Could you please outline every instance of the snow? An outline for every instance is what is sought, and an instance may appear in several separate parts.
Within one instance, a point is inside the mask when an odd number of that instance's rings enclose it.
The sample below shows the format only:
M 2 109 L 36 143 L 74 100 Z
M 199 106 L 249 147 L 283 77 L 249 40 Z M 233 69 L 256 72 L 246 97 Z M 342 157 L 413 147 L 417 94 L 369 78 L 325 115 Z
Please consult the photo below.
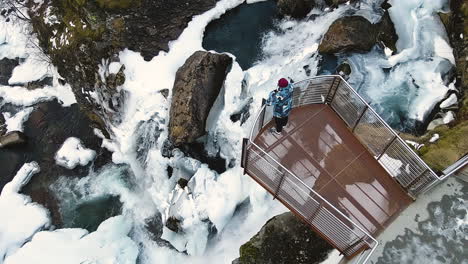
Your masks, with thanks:
M 102 263 L 131 264 L 135 263 L 139 252 L 137 244 L 127 236 L 131 229 L 131 224 L 122 216 L 117 216 L 108 219 L 102 223 L 95 232 L 88 234 L 86 230 L 80 229 L 61 229 L 53 231 L 44 231 L 36 233 L 30 242 L 26 244 L 20 249 L 6 259 L 4 264 L 21 264 L 26 263 L 49 264 L 57 264 L 68 263 L 72 264 L 91 263 Z
M 448 42 L 443 39 L 439 36 L 437 36 L 434 40 L 434 48 L 436 55 L 440 56 L 440 57 L 448 59 L 454 66 L 455 64 L 455 59 L 453 54 L 453 50 L 450 46 Z
M 443 120 L 442 120 L 444 124 L 447 124 L 451 122 L 455 119 L 455 115 L 453 111 L 450 111 L 448 112 L 444 115 Z
M 431 138 L 429 141 L 429 142 L 433 143 L 437 141 L 440 137 L 439 134 L 435 133 Z
M 121 68 L 122 64 L 118 62 L 113 62 L 109 64 L 109 73 L 112 74 L 117 74 Z
M 49 101 L 54 99 L 58 99 L 61 104 L 66 107 L 76 103 L 76 99 L 72 91 L 70 86 L 67 84 L 63 86 L 57 83 L 53 86 L 46 86 L 43 88 L 38 89 L 30 90 L 24 87 L 16 86 L 0 86 L 0 97 L 2 97 L 4 102 L 10 103 L 16 105 L 30 106 L 40 102 Z
M 18 66 L 14 68 L 12 75 L 8 82 L 11 85 L 15 85 L 22 84 L 43 79 L 45 77 L 51 76 L 51 70 L 48 68 L 52 67 L 49 62 L 46 61 L 45 58 L 38 58 L 34 56 L 29 56 L 25 61 Z
M 26 185 L 34 174 L 38 173 L 40 169 L 36 162 L 32 162 L 24 164 L 14 177 L 13 180 L 5 185 L 0 195 L 0 210 L 2 213 L 2 217 L 0 217 L 0 263 L 3 263 L 4 258 L 13 254 L 38 231 L 48 227 L 50 223 L 47 210 L 40 205 L 33 203 L 29 197 L 19 193 L 22 187 Z
M 31 106 L 20 111 L 14 115 L 13 116 L 8 112 L 4 112 L 3 114 L 5 121 L 7 132 L 16 131 L 23 131 L 23 123 L 28 119 L 30 114 L 33 110 Z
M 70 169 L 74 169 L 77 165 L 85 166 L 96 157 L 96 153 L 94 150 L 88 149 L 84 147 L 79 139 L 74 137 L 69 137 L 71 138 L 66 139 L 62 146 L 57 152 L 55 158 L 57 164 L 66 168 Z
M 441 109 L 447 108 L 456 104 L 458 100 L 457 96 L 454 93 L 452 94 L 445 100 L 440 104 L 440 108 L 443 108 Z

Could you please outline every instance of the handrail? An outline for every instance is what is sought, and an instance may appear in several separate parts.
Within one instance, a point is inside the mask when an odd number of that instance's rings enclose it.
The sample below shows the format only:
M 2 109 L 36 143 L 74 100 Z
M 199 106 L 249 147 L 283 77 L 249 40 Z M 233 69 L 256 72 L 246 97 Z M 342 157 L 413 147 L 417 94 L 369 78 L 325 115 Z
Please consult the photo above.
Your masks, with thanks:
M 297 180 L 316 196 L 319 198 L 345 219 L 351 223 L 356 227 L 364 234 L 372 240 L 378 245 L 379 243 L 375 238 L 357 224 L 347 216 L 334 206 L 327 200 L 322 196 L 314 190 L 312 189 L 298 177 L 295 174 L 285 167 L 274 158 L 266 152 L 259 146 L 256 143 L 249 139 L 251 145 L 252 144 L 253 145 L 265 155 L 278 165 Z M 344 224 L 341 220 L 337 218 L 338 220 Z M 355 233 L 350 229 L 356 236 L 357 234 Z
M 400 136 L 396 133 L 377 112 L 363 99 L 361 95 L 354 90 L 348 82 L 339 75 L 331 75 L 333 76 L 341 78 L 351 91 L 357 96 L 379 120 L 383 123 L 386 128 L 390 130 L 392 134 L 402 141 L 405 142 Z M 432 173 L 439 179 L 441 179 L 424 161 L 420 158 L 418 154 L 405 143 L 404 146 L 407 150 L 414 154 L 418 160 L 424 164 L 427 169 Z
M 468 165 L 468 154 L 465 154 L 464 156 L 453 164 L 448 167 L 443 171 L 444 175 L 444 179 L 449 176 L 457 172 L 462 168 L 467 165 Z

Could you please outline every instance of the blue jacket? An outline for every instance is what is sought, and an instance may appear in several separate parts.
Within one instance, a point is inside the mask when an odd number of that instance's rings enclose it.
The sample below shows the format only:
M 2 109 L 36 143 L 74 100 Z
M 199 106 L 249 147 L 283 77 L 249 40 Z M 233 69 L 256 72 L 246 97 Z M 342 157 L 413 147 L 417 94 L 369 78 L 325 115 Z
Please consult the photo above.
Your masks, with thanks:
M 274 111 L 273 115 L 276 117 L 287 117 L 289 114 L 291 110 L 292 106 L 292 95 L 294 88 L 292 84 L 289 84 L 287 87 L 275 89 L 274 91 L 270 92 L 269 97 L 266 103 L 269 105 L 273 105 L 274 107 Z

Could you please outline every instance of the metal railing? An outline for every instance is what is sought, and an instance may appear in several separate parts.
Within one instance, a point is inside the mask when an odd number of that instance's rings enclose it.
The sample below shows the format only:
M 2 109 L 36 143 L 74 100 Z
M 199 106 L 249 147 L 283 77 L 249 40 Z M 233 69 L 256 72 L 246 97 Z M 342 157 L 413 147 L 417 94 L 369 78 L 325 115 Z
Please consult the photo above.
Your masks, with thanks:
M 446 175 L 438 176 L 371 107 L 341 76 L 330 75 L 328 76 L 319 76 L 298 82 L 294 84 L 293 107 L 303 106 L 309 104 L 327 103 L 340 117 L 351 131 L 376 159 L 389 174 L 413 197 L 425 191 L 438 182 L 446 178 Z M 259 114 L 250 136 L 251 142 L 256 137 L 261 130 L 272 118 L 272 114 L 271 107 L 263 106 Z
M 357 138 L 383 167 L 410 195 L 414 197 L 428 189 L 445 178 L 445 175 L 440 177 L 430 169 L 427 165 L 372 108 L 342 77 L 337 75 L 315 77 L 295 83 L 293 95 L 293 107 L 297 107 L 312 104 L 328 104 L 338 115 Z M 242 163 L 243 168 L 250 174 L 264 177 L 253 177 L 260 184 L 293 211 L 300 216 L 342 253 L 349 257 L 361 253 L 357 263 L 365 263 L 378 245 L 377 240 L 316 192 L 303 182 L 287 168 L 282 165 L 254 142 L 261 130 L 273 119 L 272 108 L 264 104 L 258 114 L 252 127 L 249 139 L 244 140 Z
M 253 178 L 277 199 L 298 215 L 344 255 L 350 257 L 360 253 L 364 249 L 369 249 L 374 252 L 379 242 L 374 238 L 364 229 L 339 210 L 323 197 L 308 186 L 298 177 L 288 169 L 282 165 L 260 147 L 254 143 L 246 142 L 248 150 L 243 158 L 243 166 L 248 174 L 258 176 Z

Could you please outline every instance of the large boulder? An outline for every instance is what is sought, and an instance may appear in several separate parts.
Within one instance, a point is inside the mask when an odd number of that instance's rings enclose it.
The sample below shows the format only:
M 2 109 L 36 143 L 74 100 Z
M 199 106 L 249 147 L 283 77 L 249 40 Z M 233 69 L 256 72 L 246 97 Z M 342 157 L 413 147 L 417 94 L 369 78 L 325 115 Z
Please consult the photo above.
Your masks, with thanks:
M 376 24 L 373 24 L 363 17 L 359 16 L 351 16 L 343 17 L 335 21 L 330 27 L 323 38 L 318 49 L 320 53 L 329 54 L 348 52 L 369 52 L 375 44 L 382 42 L 387 47 L 395 51 L 395 44 L 397 40 L 397 36 L 392 22 L 387 12 L 385 12 L 380 22 Z
M 197 0 L 175 1 L 158 0 L 82 1 L 60 1 L 50 0 L 38 1 L 26 0 L 33 29 L 39 40 L 40 47 L 44 50 L 53 65 L 57 67 L 60 74 L 71 86 L 80 107 L 92 122 L 93 126 L 104 129 L 110 121 L 117 125 L 120 121 L 119 111 L 123 105 L 125 94 L 117 86 L 124 80 L 124 76 L 111 77 L 115 82 L 108 82 L 109 67 L 112 62 L 118 62 L 118 53 L 126 48 L 141 53 L 145 60 L 150 60 L 162 50 L 168 51 L 168 42 L 177 39 L 194 15 L 198 15 L 210 9 L 216 4 L 217 0 Z
M 313 232 L 311 228 L 289 212 L 271 218 L 254 237 L 240 248 L 240 257 L 233 262 L 239 264 L 254 264 L 258 263 L 269 264 L 292 263 L 300 264 L 305 263 L 309 264 L 320 263 L 326 258 L 328 254 L 333 248 L 328 243 Z
M 312 9 L 316 1 L 312 0 L 278 0 L 277 3 L 278 10 L 280 14 L 290 16 L 296 18 L 304 18 Z
M 187 60 L 183 66 L 177 71 L 173 91 L 173 95 L 170 113 L 169 130 L 169 139 L 174 145 L 178 146 L 187 143 L 191 143 L 201 136 L 205 134 L 206 119 L 223 85 L 228 69 L 233 61 L 228 55 L 218 54 L 202 51 L 198 51 L 191 55 Z

